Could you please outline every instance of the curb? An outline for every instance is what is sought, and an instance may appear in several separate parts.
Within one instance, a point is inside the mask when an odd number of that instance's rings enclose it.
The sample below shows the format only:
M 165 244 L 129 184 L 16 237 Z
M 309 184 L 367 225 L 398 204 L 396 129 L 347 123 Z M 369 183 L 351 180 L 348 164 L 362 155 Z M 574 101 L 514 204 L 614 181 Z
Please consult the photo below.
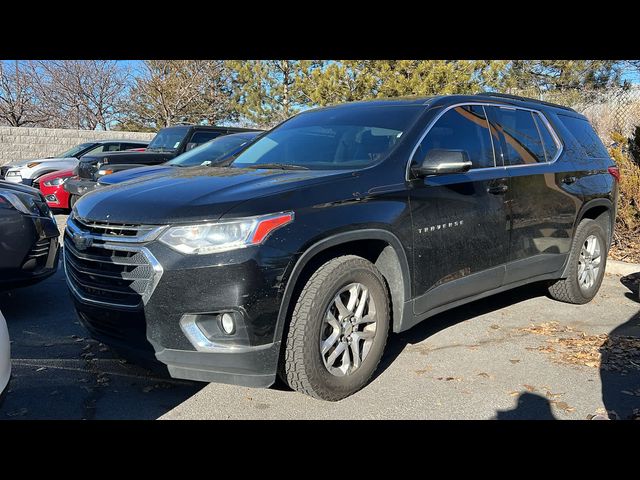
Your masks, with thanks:
M 640 272 L 640 264 L 623 262 L 617 260 L 607 259 L 606 272 L 608 274 L 624 276 Z

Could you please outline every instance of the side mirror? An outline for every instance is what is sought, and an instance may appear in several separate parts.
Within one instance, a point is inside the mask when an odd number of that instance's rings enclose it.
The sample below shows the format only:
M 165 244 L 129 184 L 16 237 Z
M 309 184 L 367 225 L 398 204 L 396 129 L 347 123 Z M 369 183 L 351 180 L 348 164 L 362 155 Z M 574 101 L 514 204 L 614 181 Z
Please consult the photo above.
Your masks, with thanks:
M 420 177 L 431 175 L 436 175 L 460 173 L 465 173 L 472 167 L 472 163 L 469 159 L 468 153 L 463 150 L 430 149 L 420 165 L 413 165 L 411 169 L 415 176 Z
M 185 152 L 186 151 L 188 151 L 194 148 L 199 145 L 198 143 L 190 142 L 191 143 L 187 143 Z

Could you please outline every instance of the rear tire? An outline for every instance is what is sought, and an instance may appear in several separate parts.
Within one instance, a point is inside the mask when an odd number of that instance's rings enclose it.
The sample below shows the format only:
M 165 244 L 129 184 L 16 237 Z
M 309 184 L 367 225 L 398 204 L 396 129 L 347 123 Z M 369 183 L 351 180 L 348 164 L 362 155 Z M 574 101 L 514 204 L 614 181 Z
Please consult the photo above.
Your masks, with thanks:
M 607 234 L 599 223 L 590 219 L 585 219 L 580 222 L 576 230 L 569 258 L 567 278 L 555 282 L 549 288 L 549 292 L 552 298 L 563 302 L 575 304 L 585 304 L 592 300 L 598 292 L 604 276 L 608 249 Z
M 293 312 L 285 345 L 284 372 L 287 384 L 293 389 L 319 399 L 336 401 L 353 394 L 366 385 L 375 371 L 382 356 L 388 335 L 390 315 L 388 291 L 383 277 L 372 263 L 358 256 L 346 255 L 331 260 L 320 267 L 309 279 L 301 292 Z

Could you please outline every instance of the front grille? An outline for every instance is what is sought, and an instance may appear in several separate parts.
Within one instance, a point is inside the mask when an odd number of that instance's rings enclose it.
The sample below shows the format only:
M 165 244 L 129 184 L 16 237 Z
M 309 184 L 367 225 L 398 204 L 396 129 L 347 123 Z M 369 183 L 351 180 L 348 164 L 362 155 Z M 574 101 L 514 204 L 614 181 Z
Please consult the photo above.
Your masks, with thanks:
M 77 219 L 69 219 L 64 239 L 64 264 L 68 282 L 73 291 L 85 302 L 102 305 L 106 304 L 128 308 L 137 308 L 146 303 L 156 285 L 162 270 L 153 257 L 144 247 L 127 244 L 116 244 L 117 240 L 109 241 L 98 235 L 92 235 L 92 230 L 84 228 L 84 224 L 79 223 Z M 84 248 L 79 248 L 73 240 L 73 234 L 92 239 L 92 245 L 78 243 Z M 127 240 L 135 240 L 140 237 L 128 237 Z M 122 230 L 126 230 L 126 226 L 120 226 Z
M 154 226 L 144 226 L 133 224 L 113 224 L 106 222 L 97 222 L 84 220 L 74 216 L 73 221 L 84 231 L 86 231 L 94 235 L 98 235 L 110 237 L 145 237 L 158 228 Z

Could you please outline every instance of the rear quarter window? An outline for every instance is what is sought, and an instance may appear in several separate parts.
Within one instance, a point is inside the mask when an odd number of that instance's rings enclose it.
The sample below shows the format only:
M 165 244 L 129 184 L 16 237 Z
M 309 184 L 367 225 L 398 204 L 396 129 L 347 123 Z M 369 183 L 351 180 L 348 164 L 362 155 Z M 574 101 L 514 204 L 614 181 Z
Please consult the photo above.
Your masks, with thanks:
M 575 117 L 560 114 L 557 116 L 573 136 L 582 148 L 585 155 L 592 158 L 608 158 L 609 156 L 605 147 L 595 131 L 587 120 Z

